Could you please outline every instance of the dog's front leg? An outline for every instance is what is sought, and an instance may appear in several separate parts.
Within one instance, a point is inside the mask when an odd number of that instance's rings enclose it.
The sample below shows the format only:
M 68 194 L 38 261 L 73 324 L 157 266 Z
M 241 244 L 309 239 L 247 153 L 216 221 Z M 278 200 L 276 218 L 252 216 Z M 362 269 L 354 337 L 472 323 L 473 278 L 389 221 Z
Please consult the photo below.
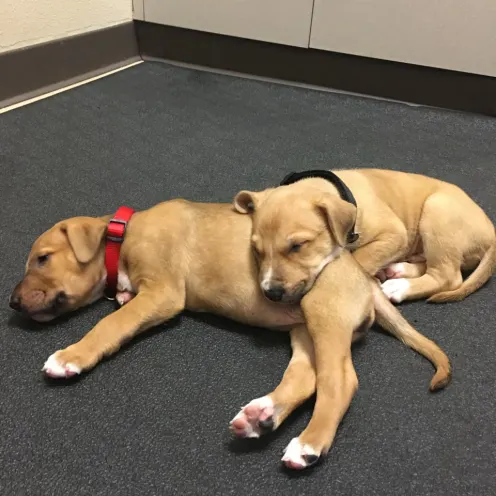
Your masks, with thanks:
M 305 325 L 301 325 L 292 329 L 290 333 L 291 337 L 292 357 L 280 383 L 273 392 L 253 400 L 245 406 L 241 410 L 230 423 L 231 432 L 238 437 L 258 438 L 262 435 L 277 429 L 290 413 L 315 393 L 315 373 L 313 344 Z
M 103 357 L 116 352 L 122 344 L 141 332 L 172 318 L 184 309 L 184 297 L 163 287 L 158 290 L 139 292 L 137 296 L 124 306 L 103 319 L 88 333 L 78 342 L 62 350 L 57 351 L 49 357 L 43 368 L 46 375 L 55 378 L 68 378 L 90 369 L 96 365 Z
M 303 469 L 316 463 L 321 455 L 327 453 L 334 439 L 338 427 L 351 402 L 358 387 L 358 379 L 352 362 L 349 335 L 352 331 L 334 326 L 328 326 L 328 332 L 326 336 L 318 336 L 314 334 L 314 340 L 317 374 L 317 397 L 313 415 L 307 427 L 299 437 L 292 440 L 287 447 L 282 460 L 291 469 Z
M 408 248 L 408 236 L 404 227 L 401 225 L 395 229 L 380 234 L 374 239 L 368 243 L 360 247 L 353 252 L 354 257 L 366 272 L 374 277 L 378 272 L 389 264 L 405 256 Z
M 352 362 L 351 347 L 354 331 L 364 326 L 369 326 L 373 319 L 373 306 L 370 284 L 357 265 L 346 263 L 348 256 L 344 255 L 326 267 L 314 287 L 303 299 L 301 303 L 309 333 L 312 338 L 315 355 L 316 383 L 317 396 L 313 415 L 307 427 L 298 438 L 293 439 L 288 446 L 282 460 L 289 468 L 302 469 L 316 463 L 320 456 L 328 451 L 334 439 L 338 427 L 351 402 L 358 387 L 358 379 Z

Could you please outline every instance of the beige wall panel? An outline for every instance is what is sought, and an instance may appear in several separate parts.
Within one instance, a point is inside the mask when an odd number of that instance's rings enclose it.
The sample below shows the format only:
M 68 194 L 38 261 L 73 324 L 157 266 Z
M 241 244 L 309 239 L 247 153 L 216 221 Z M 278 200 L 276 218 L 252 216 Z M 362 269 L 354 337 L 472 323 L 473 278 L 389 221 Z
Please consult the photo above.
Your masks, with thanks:
M 144 20 L 144 0 L 134 0 L 132 1 L 133 9 L 133 19 L 140 20 Z
M 303 47 L 308 47 L 313 0 L 144 0 L 144 15 L 146 21 L 245 38 L 253 39 Z
M 496 76 L 496 0 L 315 0 L 310 47 L 332 51 L 416 64 L 492 76 Z

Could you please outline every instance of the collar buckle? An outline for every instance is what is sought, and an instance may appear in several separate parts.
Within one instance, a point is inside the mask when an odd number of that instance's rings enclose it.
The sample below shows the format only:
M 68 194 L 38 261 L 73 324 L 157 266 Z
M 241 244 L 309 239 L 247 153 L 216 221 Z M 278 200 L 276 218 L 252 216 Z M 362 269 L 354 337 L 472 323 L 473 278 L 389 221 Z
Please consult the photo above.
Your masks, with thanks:
M 106 239 L 113 242 L 120 243 L 124 242 L 124 237 L 127 227 L 128 221 L 116 218 L 112 218 L 108 223 Z

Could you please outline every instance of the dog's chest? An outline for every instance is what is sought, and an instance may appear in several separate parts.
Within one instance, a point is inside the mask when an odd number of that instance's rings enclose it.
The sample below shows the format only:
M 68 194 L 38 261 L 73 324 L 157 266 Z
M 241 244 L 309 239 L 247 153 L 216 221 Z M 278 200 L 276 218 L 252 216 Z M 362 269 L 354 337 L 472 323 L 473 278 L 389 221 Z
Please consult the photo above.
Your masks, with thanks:
M 128 275 L 123 271 L 119 269 L 118 275 L 117 288 L 118 292 L 134 292 L 134 289 Z

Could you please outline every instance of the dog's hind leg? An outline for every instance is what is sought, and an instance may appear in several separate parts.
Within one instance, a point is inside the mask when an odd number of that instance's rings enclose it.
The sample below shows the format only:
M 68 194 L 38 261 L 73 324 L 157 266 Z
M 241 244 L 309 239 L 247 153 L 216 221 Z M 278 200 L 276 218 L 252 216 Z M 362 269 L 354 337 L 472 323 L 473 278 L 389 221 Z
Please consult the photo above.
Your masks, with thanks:
M 257 438 L 264 434 L 277 429 L 290 413 L 311 396 L 315 391 L 315 376 L 313 343 L 304 324 L 291 329 L 292 357 L 280 383 L 274 391 L 265 396 L 253 400 L 245 406 L 241 410 L 233 419 L 230 424 L 230 429 L 236 437 L 243 437 Z
M 413 300 L 423 298 L 428 298 L 439 292 L 453 290 L 459 287 L 463 282 L 461 270 L 467 235 L 470 235 L 471 229 L 464 214 L 450 196 L 443 193 L 436 193 L 426 200 L 419 224 L 419 231 L 422 239 L 423 251 L 426 261 L 426 271 L 422 276 L 408 279 L 405 277 L 388 280 L 382 284 L 383 291 L 395 304 L 405 300 Z

